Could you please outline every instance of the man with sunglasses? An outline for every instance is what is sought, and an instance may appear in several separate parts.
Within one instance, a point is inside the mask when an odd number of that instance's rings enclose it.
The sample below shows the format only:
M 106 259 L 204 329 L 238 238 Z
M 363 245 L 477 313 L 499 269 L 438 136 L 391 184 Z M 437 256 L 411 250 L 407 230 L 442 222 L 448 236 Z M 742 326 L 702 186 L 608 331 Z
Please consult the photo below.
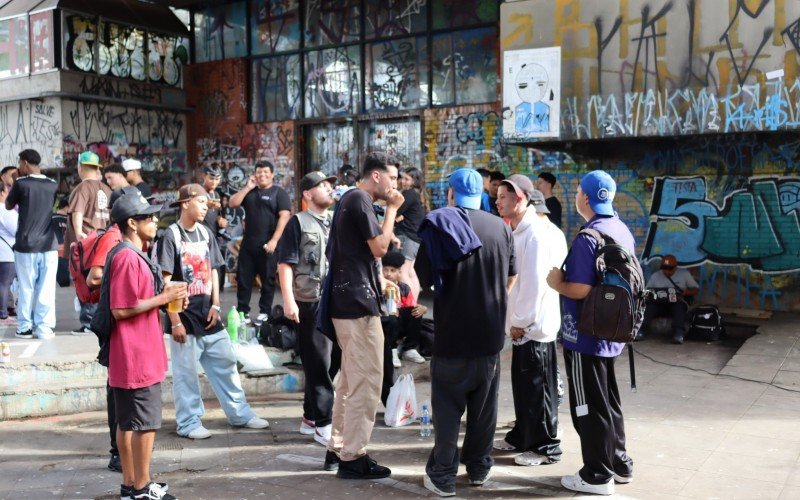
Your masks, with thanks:
M 274 167 L 269 161 L 256 163 L 254 174 L 249 179 L 245 187 L 230 198 L 228 206 L 232 209 L 242 206 L 245 212 L 244 233 L 238 256 L 237 285 L 237 309 L 246 314 L 246 323 L 250 323 L 250 302 L 255 275 L 261 279 L 261 293 L 259 303 L 259 314 L 255 321 L 258 326 L 267 320 L 271 309 L 275 290 L 275 279 L 277 263 L 274 253 L 278 242 L 291 215 L 291 202 L 287 193 L 274 183 Z
M 170 344 L 173 373 L 173 391 L 178 435 L 192 439 L 206 439 L 212 434 L 202 425 L 201 418 L 204 412 L 196 363 L 198 358 L 230 425 L 258 429 L 269 427 L 267 421 L 256 416 L 247 402 L 237 370 L 236 356 L 220 317 L 218 269 L 222 259 L 216 239 L 202 222 L 207 214 L 208 193 L 198 184 L 190 184 L 179 188 L 178 199 L 169 206 L 180 207 L 180 219 L 169 226 L 154 250 L 166 282 L 177 280 L 188 284 L 189 307 L 182 313 L 168 312 L 172 334 Z

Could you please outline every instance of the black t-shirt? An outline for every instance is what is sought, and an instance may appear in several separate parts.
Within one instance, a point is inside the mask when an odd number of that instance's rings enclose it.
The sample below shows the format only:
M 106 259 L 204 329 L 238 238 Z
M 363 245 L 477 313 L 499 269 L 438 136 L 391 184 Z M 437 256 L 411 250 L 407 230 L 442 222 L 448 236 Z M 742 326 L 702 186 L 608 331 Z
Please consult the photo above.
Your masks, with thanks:
M 507 304 L 507 293 L 506 289 L 508 277 L 517 274 L 515 259 L 514 243 L 511 230 L 500 218 L 479 210 L 467 210 L 473 229 L 481 242 L 482 247 L 472 255 L 456 264 L 452 269 L 442 273 L 443 284 L 434 301 L 434 356 L 468 358 L 493 355 L 501 351 L 504 341 Z
M 210 208 L 209 206 L 206 216 L 202 222 L 211 230 L 212 235 L 216 235 L 219 229 L 217 221 L 220 211 L 220 209 L 216 208 Z M 220 198 L 219 193 L 215 190 L 211 190 L 213 191 L 208 191 L 208 200 L 219 200 Z
M 56 182 L 42 175 L 31 175 L 17 179 L 7 197 L 7 206 L 19 206 L 19 221 L 14 250 L 23 253 L 38 253 L 57 250 L 58 246 L 57 237 L 52 218 L 52 209 L 55 202 L 57 187 Z
M 276 248 L 276 258 L 278 263 L 284 263 L 294 265 L 299 263 L 302 232 L 301 226 L 298 217 L 295 215 L 289 219 Z M 325 227 L 329 229 L 331 221 L 330 215 L 327 211 L 324 217 L 308 212 L 313 216 Z M 321 251 L 325 252 L 324 241 Z M 325 230 L 326 238 L 328 233 Z
M 378 222 L 373 209 L 371 197 L 363 190 L 354 189 L 344 195 L 339 203 L 333 224 L 334 225 L 328 245 L 333 245 L 335 260 L 329 263 L 332 282 L 330 308 L 332 318 L 354 319 L 366 316 L 379 316 L 381 298 L 378 271 L 378 262 L 372 254 L 367 241 L 381 234 L 382 229 Z
M 142 196 L 149 200 L 152 198 L 152 193 L 151 189 L 149 185 L 143 181 L 135 186 L 140 192 Z
M 561 229 L 562 225 L 562 208 L 560 203 L 555 196 L 551 196 L 545 200 L 545 204 L 550 212 L 547 216 L 551 222 Z
M 402 192 L 405 199 L 404 203 L 398 208 L 397 216 L 403 216 L 403 220 L 395 224 L 394 233 L 399 236 L 403 235 L 417 242 L 421 242 L 421 238 L 417 235 L 417 231 L 425 216 L 424 209 L 421 202 L 419 193 L 414 189 L 409 189 Z
M 181 242 L 180 257 L 172 229 L 165 230 L 156 250 L 157 262 L 165 272 L 172 274 L 172 281 L 183 281 L 188 283 L 189 306 L 180 315 L 181 321 L 190 335 L 202 336 L 216 333 L 224 328 L 221 322 L 209 331 L 205 330 L 208 315 L 211 305 L 212 281 L 211 272 L 223 264 L 221 253 L 213 234 L 208 234 L 206 239 L 202 234 L 202 230 L 197 227 L 191 232 L 180 228 Z
M 291 202 L 287 193 L 276 184 L 268 188 L 262 189 L 257 187 L 248 192 L 242 203 L 245 213 L 245 226 L 243 240 L 243 244 L 249 244 L 255 246 L 263 246 L 272 236 L 276 227 L 279 211 L 291 211 Z

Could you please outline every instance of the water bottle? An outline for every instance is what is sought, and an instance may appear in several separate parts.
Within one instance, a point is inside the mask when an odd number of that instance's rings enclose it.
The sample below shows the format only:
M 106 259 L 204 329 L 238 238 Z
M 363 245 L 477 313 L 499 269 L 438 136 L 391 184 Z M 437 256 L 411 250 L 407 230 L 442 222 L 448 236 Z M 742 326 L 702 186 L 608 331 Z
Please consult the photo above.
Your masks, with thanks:
M 423 404 L 422 408 L 422 412 L 420 418 L 420 436 L 425 438 L 430 437 L 431 433 L 431 429 L 430 414 L 427 405 Z
M 387 290 L 386 307 L 387 315 L 397 315 L 397 305 L 395 295 L 395 291 L 393 288 Z
M 238 330 L 240 322 L 240 317 L 234 305 L 230 310 L 227 316 L 227 324 L 226 326 L 228 333 L 231 342 L 236 342 L 238 338 Z
M 238 336 L 238 340 L 241 342 L 246 342 L 248 335 L 248 325 L 246 324 L 244 311 L 239 313 Z

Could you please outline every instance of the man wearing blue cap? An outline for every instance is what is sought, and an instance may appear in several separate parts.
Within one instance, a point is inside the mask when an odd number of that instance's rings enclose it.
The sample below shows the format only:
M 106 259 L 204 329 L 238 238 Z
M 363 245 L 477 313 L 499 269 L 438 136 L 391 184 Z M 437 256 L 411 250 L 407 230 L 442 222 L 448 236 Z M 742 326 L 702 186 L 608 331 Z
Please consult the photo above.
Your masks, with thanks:
M 110 218 L 110 207 L 109 200 L 111 193 L 111 189 L 101 181 L 100 171 L 101 165 L 99 156 L 91 151 L 85 151 L 79 155 L 78 173 L 81 181 L 72 191 L 69 198 L 67 227 L 64 244 L 65 253 L 67 257 L 71 252 L 71 245 L 82 240 L 93 231 L 104 229 L 108 226 Z M 91 334 L 89 327 L 97 306 L 96 304 L 80 301 L 80 326 L 72 331 L 72 335 L 86 335 Z
M 435 418 L 435 443 L 427 463 L 423 486 L 440 496 L 454 496 L 459 459 L 458 442 L 461 417 L 467 411 L 466 433 L 460 460 L 466 467 L 471 486 L 481 486 L 488 479 L 493 463 L 491 453 L 496 424 L 500 365 L 499 355 L 504 343 L 508 291 L 516 278 L 514 242 L 510 228 L 498 217 L 480 210 L 483 185 L 482 177 L 476 170 L 463 168 L 455 171 L 449 178 L 448 207 L 430 212 L 418 231 L 431 251 L 431 261 L 437 275 L 434 303 L 434 320 L 435 330 L 431 373 L 432 407 Z
M 602 340 L 580 331 L 576 327 L 583 300 L 597 283 L 595 267 L 597 244 L 593 237 L 580 233 L 572 243 L 566 262 L 566 273 L 554 267 L 547 277 L 548 284 L 561 294 L 562 330 L 565 363 L 569 385 L 570 410 L 574 426 L 580 437 L 584 466 L 574 475 L 562 477 L 562 486 L 574 491 L 606 495 L 614 494 L 614 483 L 629 483 L 633 477 L 633 461 L 626 453 L 624 424 L 619 394 L 614 369 L 614 361 L 624 348 L 624 343 Z M 597 170 L 586 174 L 582 179 L 575 198 L 577 212 L 588 222 L 581 229 L 594 229 L 612 238 L 631 253 L 635 253 L 635 241 L 630 231 L 612 208 L 616 189 L 615 181 L 605 171 Z

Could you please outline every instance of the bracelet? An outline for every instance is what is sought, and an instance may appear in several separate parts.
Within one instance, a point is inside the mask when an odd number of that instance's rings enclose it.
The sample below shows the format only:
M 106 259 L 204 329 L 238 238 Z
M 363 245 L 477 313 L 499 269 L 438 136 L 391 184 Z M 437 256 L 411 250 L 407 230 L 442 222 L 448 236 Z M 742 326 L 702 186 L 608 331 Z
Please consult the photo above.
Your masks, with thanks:
M 182 323 L 177 323 L 179 324 L 172 325 L 171 328 L 172 329 L 174 330 L 175 328 L 183 326 Z
M 213 305 L 210 307 L 218 312 L 221 312 L 221 306 L 217 305 Z

